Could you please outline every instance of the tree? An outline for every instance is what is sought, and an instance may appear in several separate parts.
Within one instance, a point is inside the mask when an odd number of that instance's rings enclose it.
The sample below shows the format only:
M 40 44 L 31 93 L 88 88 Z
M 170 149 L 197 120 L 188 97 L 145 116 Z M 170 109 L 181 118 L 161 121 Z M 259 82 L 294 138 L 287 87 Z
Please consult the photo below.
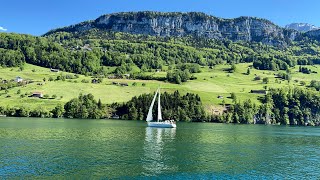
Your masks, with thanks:
M 235 72 L 237 68 L 236 69 L 236 65 L 233 63 L 231 66 L 229 73 L 230 71 L 231 73 Z
M 270 78 L 266 77 L 264 78 L 263 79 L 263 83 L 268 84 L 269 83 L 269 79 Z
M 250 75 L 250 68 L 248 68 L 246 74 L 249 75 Z
M 75 98 L 67 102 L 64 106 L 65 111 L 64 116 L 68 118 L 83 118 L 81 119 L 87 118 L 96 119 L 106 117 L 106 115 L 103 108 L 102 109 L 102 104 L 100 101 L 100 105 L 98 105 L 99 103 L 95 101 L 94 96 L 91 94 L 84 95 L 80 94 L 78 98 Z M 101 108 L 98 107 L 100 106 Z
M 99 109 L 102 109 L 103 108 L 102 104 L 101 99 L 99 99 L 97 105 Z
M 64 110 L 63 106 L 60 104 L 59 104 L 50 112 L 52 113 L 54 118 L 59 118 L 63 116 Z
M 48 99 L 49 97 L 48 93 L 47 95 L 46 93 L 43 97 L 43 98 Z
M 137 109 L 133 106 L 129 108 L 129 117 L 128 115 L 129 120 L 138 120 L 138 114 Z
M 236 100 L 237 102 L 237 98 L 235 93 L 231 93 L 231 98 L 235 104 Z

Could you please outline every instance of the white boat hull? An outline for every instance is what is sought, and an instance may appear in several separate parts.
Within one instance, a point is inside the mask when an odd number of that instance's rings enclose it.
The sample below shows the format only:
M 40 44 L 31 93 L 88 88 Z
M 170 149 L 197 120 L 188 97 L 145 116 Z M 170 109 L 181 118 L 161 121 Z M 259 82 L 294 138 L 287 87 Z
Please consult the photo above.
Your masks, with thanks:
M 148 122 L 148 126 L 151 127 L 166 128 L 176 128 L 176 124 L 171 122 Z

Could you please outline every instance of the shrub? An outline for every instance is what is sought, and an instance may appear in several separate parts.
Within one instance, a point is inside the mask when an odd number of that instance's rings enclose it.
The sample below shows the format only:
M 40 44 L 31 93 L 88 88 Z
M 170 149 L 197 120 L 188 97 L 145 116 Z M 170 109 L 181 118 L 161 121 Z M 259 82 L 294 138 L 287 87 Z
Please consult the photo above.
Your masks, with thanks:
M 268 84 L 269 83 L 269 79 L 270 78 L 266 77 L 264 78 L 263 79 L 263 83 Z
M 261 80 L 261 77 L 259 76 L 255 76 L 254 79 L 256 81 Z
M 46 99 L 50 97 L 48 96 L 50 95 L 46 94 L 42 97 Z

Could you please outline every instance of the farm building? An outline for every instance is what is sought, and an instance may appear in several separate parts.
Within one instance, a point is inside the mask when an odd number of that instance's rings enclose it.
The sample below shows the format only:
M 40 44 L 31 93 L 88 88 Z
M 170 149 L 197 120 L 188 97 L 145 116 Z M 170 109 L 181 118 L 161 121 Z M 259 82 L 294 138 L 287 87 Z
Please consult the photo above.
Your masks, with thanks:
M 266 95 L 267 94 L 267 90 L 251 90 L 251 93 L 259 94 L 263 94 Z
M 24 79 L 19 76 L 18 75 L 15 79 L 16 82 L 22 82 L 23 80 Z
M 35 97 L 42 98 L 43 97 L 43 93 L 41 92 L 33 92 L 31 96 L 31 97 Z

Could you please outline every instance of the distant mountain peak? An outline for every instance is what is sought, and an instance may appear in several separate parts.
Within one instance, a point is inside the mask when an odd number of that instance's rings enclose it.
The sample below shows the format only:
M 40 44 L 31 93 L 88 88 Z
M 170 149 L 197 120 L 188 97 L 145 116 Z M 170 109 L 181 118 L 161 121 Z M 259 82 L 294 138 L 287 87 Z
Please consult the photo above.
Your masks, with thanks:
M 305 32 L 315 30 L 320 28 L 318 27 L 317 27 L 314 25 L 307 23 L 292 23 L 285 26 L 286 29 L 293 29 L 301 32 Z

